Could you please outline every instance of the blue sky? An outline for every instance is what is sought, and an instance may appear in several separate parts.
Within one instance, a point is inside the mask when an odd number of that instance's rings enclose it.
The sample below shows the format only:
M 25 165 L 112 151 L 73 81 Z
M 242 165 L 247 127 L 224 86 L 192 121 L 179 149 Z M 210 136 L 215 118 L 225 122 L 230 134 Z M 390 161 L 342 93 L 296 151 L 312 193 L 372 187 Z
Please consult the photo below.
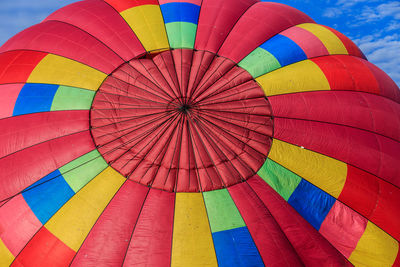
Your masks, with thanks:
M 400 85 L 400 1 L 382 0 L 282 0 L 275 1 L 269 0 L 273 2 L 278 2 L 290 5 L 304 12 L 314 19 L 318 23 L 327 25 L 336 29 L 348 36 L 360 47 L 370 61 L 378 66 L 387 73 Z M 61 7 L 71 3 L 76 2 L 76 0 L 1 0 L 0 11 L 0 44 L 2 44 L 18 32 L 34 24 L 38 23 L 51 13 Z

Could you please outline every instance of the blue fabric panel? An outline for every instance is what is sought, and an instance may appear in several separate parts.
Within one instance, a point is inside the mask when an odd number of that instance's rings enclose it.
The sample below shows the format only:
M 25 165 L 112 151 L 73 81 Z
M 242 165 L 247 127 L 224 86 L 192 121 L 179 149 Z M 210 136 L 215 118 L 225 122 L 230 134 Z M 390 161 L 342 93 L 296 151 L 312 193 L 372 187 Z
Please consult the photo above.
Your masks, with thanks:
M 40 112 L 50 111 L 50 110 L 54 96 L 59 86 L 60 85 L 40 84 L 25 84 L 20 93 L 18 97 L 14 108 L 13 115 L 19 115 L 31 113 Z
M 235 266 L 264 266 L 263 262 L 260 255 L 248 230 L 247 227 L 242 227 L 234 229 L 218 232 L 212 234 L 215 249 L 219 266 L 224 266 L 228 267 Z
M 293 41 L 289 38 L 278 34 L 270 39 L 260 46 L 262 48 L 266 50 L 274 56 L 279 62 L 283 66 L 284 66 L 297 62 L 307 59 L 307 57 L 303 50 Z
M 175 22 L 187 22 L 195 24 L 199 23 L 198 22 L 199 14 L 200 10 L 200 6 L 195 5 L 195 4 L 180 2 L 174 2 L 172 3 L 167 3 L 160 6 L 164 18 L 164 22 L 166 23 Z
M 24 190 L 22 194 L 27 203 L 36 216 L 43 225 L 52 217 L 54 213 L 66 203 L 75 193 L 69 186 L 64 179 L 58 169 L 43 178 L 31 186 Z
M 312 226 L 318 230 L 334 203 L 335 203 L 336 199 L 320 189 L 316 187 L 310 183 L 302 179 L 298 186 L 290 197 L 288 203 L 298 211 Z

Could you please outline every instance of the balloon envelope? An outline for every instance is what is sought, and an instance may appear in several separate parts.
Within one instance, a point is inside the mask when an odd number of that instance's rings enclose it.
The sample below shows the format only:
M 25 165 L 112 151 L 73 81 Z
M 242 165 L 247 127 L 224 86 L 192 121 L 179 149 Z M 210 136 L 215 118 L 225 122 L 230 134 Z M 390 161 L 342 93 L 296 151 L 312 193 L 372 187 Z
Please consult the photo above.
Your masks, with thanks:
M 305 14 L 286 5 L 252 0 L 84 0 L 58 10 L 42 22 L 16 35 L 0 48 L 0 266 L 352 266 L 389 266 L 399 264 L 400 212 L 400 90 L 383 71 L 371 64 L 352 41 L 334 29 L 317 24 Z

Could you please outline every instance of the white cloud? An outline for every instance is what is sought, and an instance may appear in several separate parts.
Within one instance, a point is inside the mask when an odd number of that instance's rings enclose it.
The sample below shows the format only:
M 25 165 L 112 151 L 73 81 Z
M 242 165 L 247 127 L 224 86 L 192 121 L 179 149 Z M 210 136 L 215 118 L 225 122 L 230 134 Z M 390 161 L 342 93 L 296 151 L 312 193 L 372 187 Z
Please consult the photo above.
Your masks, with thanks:
M 365 6 L 362 11 L 360 15 L 356 19 L 368 22 L 381 20 L 388 17 L 391 17 L 395 19 L 400 19 L 400 2 L 398 1 L 393 1 L 395 2 L 390 2 L 378 5 L 378 6 L 374 8 L 369 6 Z
M 396 20 L 392 20 L 394 21 L 391 21 L 389 25 L 384 29 L 387 31 L 391 31 L 400 30 L 400 22 Z
M 333 8 L 328 8 L 324 11 L 323 16 L 325 17 L 332 18 L 336 18 L 343 14 L 343 12 L 340 8 L 336 8 L 332 7 Z
M 336 5 L 341 6 L 343 8 L 349 8 L 354 6 L 360 3 L 369 2 L 367 3 L 376 2 L 380 0 L 338 0 L 336 3 Z
M 365 54 L 370 62 L 374 63 L 376 65 L 386 72 L 399 86 L 400 84 L 400 34 L 394 34 L 381 37 L 377 35 L 369 35 L 359 39 L 354 39 L 355 42 Z

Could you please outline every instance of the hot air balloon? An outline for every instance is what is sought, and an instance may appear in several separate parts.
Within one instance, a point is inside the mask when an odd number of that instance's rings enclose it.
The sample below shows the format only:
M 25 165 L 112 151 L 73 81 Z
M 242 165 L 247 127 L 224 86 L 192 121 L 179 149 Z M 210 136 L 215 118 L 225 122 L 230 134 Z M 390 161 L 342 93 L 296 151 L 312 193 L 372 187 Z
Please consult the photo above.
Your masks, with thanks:
M 0 266 L 352 266 L 399 266 L 400 210 L 400 91 L 390 77 L 370 62 L 350 39 L 333 29 L 316 23 L 304 13 L 283 4 L 245 0 L 83 0 L 60 9 L 41 22 L 14 36 L 0 48 Z

